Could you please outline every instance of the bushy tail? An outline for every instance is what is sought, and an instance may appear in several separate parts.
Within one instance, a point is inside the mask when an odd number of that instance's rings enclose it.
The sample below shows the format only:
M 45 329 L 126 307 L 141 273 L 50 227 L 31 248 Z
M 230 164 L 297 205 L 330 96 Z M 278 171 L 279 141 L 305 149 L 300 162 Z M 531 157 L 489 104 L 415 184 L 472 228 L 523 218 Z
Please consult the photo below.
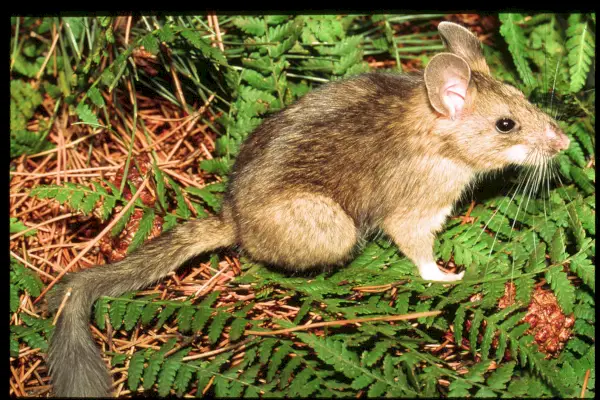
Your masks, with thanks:
M 107 368 L 93 340 L 88 326 L 91 315 L 92 304 L 101 296 L 118 296 L 128 291 L 137 290 L 144 288 L 175 270 L 191 257 L 209 251 L 234 244 L 235 236 L 232 224 L 225 223 L 219 216 L 187 222 L 152 240 L 119 262 L 92 268 L 66 276 L 49 298 L 50 308 L 56 308 L 69 288 L 73 289 L 58 319 L 49 349 L 48 363 L 56 397 L 109 397 L 111 382 Z

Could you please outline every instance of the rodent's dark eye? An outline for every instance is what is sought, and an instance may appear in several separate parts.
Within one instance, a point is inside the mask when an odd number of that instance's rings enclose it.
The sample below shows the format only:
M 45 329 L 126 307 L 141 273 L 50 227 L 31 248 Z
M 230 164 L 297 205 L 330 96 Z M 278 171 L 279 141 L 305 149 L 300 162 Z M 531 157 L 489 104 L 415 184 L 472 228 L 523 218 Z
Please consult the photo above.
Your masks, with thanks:
M 508 118 L 501 118 L 503 119 L 499 119 L 496 123 L 496 129 L 501 133 L 506 133 L 510 132 L 515 126 L 517 124 L 512 119 Z

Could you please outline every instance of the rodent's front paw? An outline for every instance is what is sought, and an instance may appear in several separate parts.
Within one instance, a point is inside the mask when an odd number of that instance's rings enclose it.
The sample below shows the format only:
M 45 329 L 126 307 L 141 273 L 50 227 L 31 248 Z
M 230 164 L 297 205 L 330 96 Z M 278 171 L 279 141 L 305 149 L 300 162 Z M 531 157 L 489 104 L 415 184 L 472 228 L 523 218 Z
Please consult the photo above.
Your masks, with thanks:
M 462 279 L 464 275 L 464 271 L 458 274 L 446 273 L 440 270 L 436 263 L 432 263 L 419 267 L 419 271 L 421 276 L 424 280 L 435 281 L 448 282 L 457 281 Z

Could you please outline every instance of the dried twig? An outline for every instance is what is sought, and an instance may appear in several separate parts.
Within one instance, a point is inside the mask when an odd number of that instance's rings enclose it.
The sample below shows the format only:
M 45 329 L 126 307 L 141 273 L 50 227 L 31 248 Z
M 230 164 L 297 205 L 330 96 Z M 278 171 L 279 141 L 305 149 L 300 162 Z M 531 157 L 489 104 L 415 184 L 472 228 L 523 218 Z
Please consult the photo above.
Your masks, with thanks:
M 427 312 L 423 312 L 410 314 L 376 317 L 369 317 L 352 319 L 346 320 L 330 321 L 311 324 L 311 323 L 291 328 L 271 331 L 258 331 L 246 330 L 244 334 L 249 335 L 266 336 L 291 333 L 296 331 L 305 330 L 321 327 L 330 326 L 339 326 L 359 323 L 379 321 L 395 321 L 415 319 L 425 317 L 433 316 L 441 314 L 441 311 L 429 311 Z

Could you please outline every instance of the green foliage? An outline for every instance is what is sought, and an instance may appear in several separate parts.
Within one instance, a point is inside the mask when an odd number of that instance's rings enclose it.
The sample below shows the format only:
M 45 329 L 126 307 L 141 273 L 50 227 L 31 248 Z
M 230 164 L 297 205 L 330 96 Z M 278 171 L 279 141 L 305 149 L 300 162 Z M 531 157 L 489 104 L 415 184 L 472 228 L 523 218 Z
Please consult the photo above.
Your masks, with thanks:
M 449 284 L 423 282 L 413 265 L 386 239 L 371 240 L 347 267 L 310 277 L 286 275 L 242 259 L 243 275 L 233 283 L 251 286 L 255 299 L 222 306 L 217 291 L 208 294 L 201 300 L 172 301 L 130 293 L 119 298 L 102 298 L 95 304 L 94 323 L 105 330 L 107 320 L 120 335 L 153 326 L 170 334 L 175 327 L 182 336 L 159 347 L 112 354 L 114 365 L 127 365 L 128 389 L 182 396 L 192 390 L 224 397 L 288 396 L 453 397 L 572 397 L 580 393 L 586 370 L 595 371 L 595 169 L 595 101 L 592 75 L 595 67 L 595 14 L 551 15 L 502 14 L 494 48 L 485 46 L 494 74 L 520 87 L 558 120 L 573 145 L 556 158 L 541 179 L 530 169 L 514 180 L 518 193 L 497 190 L 491 197 L 477 198 L 470 224 L 451 218 L 436 239 L 435 253 L 442 261 L 466 269 L 465 281 Z M 364 55 L 395 58 L 398 65 L 409 58 L 424 61 L 443 48 L 431 21 L 440 18 L 439 14 L 360 16 L 219 16 L 225 51 L 212 45 L 206 17 L 143 17 L 131 31 L 130 46 L 116 46 L 111 18 L 69 18 L 57 65 L 63 65 L 51 87 L 41 85 L 46 94 L 63 98 L 82 122 L 96 127 L 106 123 L 104 95 L 126 82 L 139 83 L 178 105 L 180 100 L 169 91 L 168 73 L 150 77 L 132 61 L 132 51 L 140 46 L 159 58 L 161 72 L 177 70 L 186 99 L 215 97 L 210 106 L 219 119 L 209 122 L 217 134 L 214 159 L 200 161 L 200 169 L 224 179 L 201 188 L 183 188 L 154 165 L 153 174 L 158 201 L 156 207 L 134 204 L 144 212 L 130 250 L 145 241 L 156 217 L 163 216 L 166 229 L 196 214 L 200 217 L 219 211 L 228 173 L 242 143 L 267 115 L 285 107 L 321 83 L 369 70 Z M 564 312 L 574 314 L 573 336 L 557 359 L 546 359 L 533 343 L 523 319 L 535 285 L 544 279 Z M 250 336 L 245 330 L 261 330 L 264 322 L 252 318 L 260 301 L 283 299 L 300 310 L 293 321 L 267 321 L 286 329 L 320 318 L 324 321 L 438 310 L 443 314 L 408 322 L 373 322 L 326 328 L 324 337 L 308 330 L 274 337 Z M 72 184 L 39 186 L 30 193 L 40 198 L 55 199 L 76 211 L 108 220 L 117 206 L 126 204 L 119 189 L 97 181 L 90 186 Z M 22 79 L 11 80 L 11 157 L 42 150 L 43 133 L 27 132 L 27 126 L 42 101 L 41 92 Z M 19 312 L 23 324 L 11 327 L 11 356 L 24 346 L 46 348 L 51 325 Z M 11 262 L 10 306 L 14 314 L 25 291 L 36 297 L 44 286 L 36 275 L 20 264 Z M 25 46 L 14 60 L 13 72 L 27 78 L 37 74 L 43 46 Z M 437 346 L 449 337 L 470 347 L 468 351 L 455 350 L 467 373 L 459 372 L 425 345 Z M 226 337 L 231 345 L 244 345 L 207 358 L 187 357 L 196 344 L 200 349 L 220 349 Z M 515 286 L 515 304 L 501 310 L 498 305 L 508 282 Z M 394 288 L 379 292 L 361 291 L 357 287 L 393 284 Z M 406 21 L 419 27 L 418 33 L 397 34 Z M 133 206 L 113 230 L 115 235 L 125 226 L 134 210 Z M 24 229 L 18 220 L 11 219 L 11 233 Z M 48 29 L 57 21 L 44 18 L 39 29 Z M 594 379 L 589 379 L 587 396 L 595 394 Z M 456 214 L 464 214 L 467 206 L 459 205 Z M 177 207 L 172 214 L 166 211 L 171 204 Z
M 512 55 L 518 72 L 521 78 L 526 85 L 532 85 L 534 82 L 533 74 L 529 65 L 526 59 L 526 51 L 525 47 L 526 39 L 525 35 L 519 24 L 524 20 L 523 15 L 516 13 L 510 13 L 506 14 L 500 14 L 499 17 L 502 24 L 500 30 L 500 32 L 505 39 Z
M 138 197 L 135 203 L 135 207 L 130 207 L 116 224 L 111 233 L 115 237 L 125 228 L 137 207 L 144 210 L 137 229 L 127 250 L 130 253 L 145 241 L 152 229 L 156 216 L 163 216 L 165 221 L 164 230 L 168 230 L 177 223 L 177 218 L 188 219 L 192 217 L 192 208 L 187 204 L 182 188 L 170 177 L 166 177 L 170 191 L 165 184 L 165 176 L 158 168 L 154 166 L 154 177 L 156 181 L 158 204 L 153 208 L 144 205 Z M 107 181 L 98 182 L 92 181 L 93 188 L 84 185 L 67 182 L 63 185 L 40 185 L 33 188 L 29 194 L 42 199 L 55 199 L 61 204 L 66 204 L 72 209 L 87 215 L 95 215 L 105 222 L 114 212 L 116 205 L 124 205 L 128 202 L 114 185 Z M 224 191 L 224 185 L 219 183 L 208 185 L 202 189 L 189 189 L 188 192 L 198 195 L 206 205 L 217 210 L 221 200 L 215 194 Z M 174 196 L 177 203 L 175 213 L 165 213 L 168 198 Z M 204 217 L 208 215 L 200 203 L 190 201 L 198 217 Z M 11 229 L 20 229 L 18 223 L 11 220 Z
M 232 158 L 238 153 L 239 147 L 249 133 L 257 127 L 266 113 L 278 110 L 291 103 L 308 90 L 310 81 L 326 81 L 328 77 L 346 76 L 366 71 L 368 66 L 362 61 L 361 36 L 347 36 L 345 26 L 353 17 L 315 16 L 279 17 L 280 23 L 275 24 L 271 16 L 234 17 L 232 21 L 233 34 L 239 41 L 245 43 L 245 47 L 229 50 L 230 54 L 235 55 L 230 64 L 239 59 L 242 66 L 233 66 L 227 70 L 224 77 L 229 91 L 233 94 L 233 101 L 228 113 L 223 115 L 220 120 L 227 132 L 217 140 L 216 159 L 202 161 L 200 167 L 206 171 L 224 176 L 229 172 Z
M 28 269 L 11 256 L 10 261 L 10 272 L 9 301 L 11 320 L 16 312 L 21 320 L 21 325 L 10 325 L 10 353 L 11 357 L 18 357 L 21 346 L 27 346 L 33 349 L 38 348 L 44 351 L 48 348 L 48 338 L 52 331 L 52 319 L 47 319 L 35 318 L 25 313 L 18 313 L 22 296 L 26 294 L 32 297 L 38 297 L 45 286 L 36 273 Z
M 20 263 L 11 257 L 10 266 L 10 285 L 11 289 L 10 306 L 11 312 L 16 312 L 19 306 L 18 302 L 19 302 L 18 296 L 25 291 L 31 296 L 35 297 L 39 296 L 44 286 L 38 275 L 26 268 Z
M 10 85 L 10 154 L 11 158 L 16 157 L 22 154 L 33 154 L 47 149 L 52 146 L 44 139 L 47 133 L 37 133 L 28 130 L 27 127 L 36 110 L 41 104 L 43 99 L 42 95 L 43 91 L 36 90 L 32 85 L 22 80 L 12 79 Z
M 568 52 L 568 61 L 570 68 L 569 72 L 571 76 L 571 84 L 570 88 L 572 92 L 577 92 L 582 89 L 587 78 L 594 55 L 595 43 L 595 32 L 587 21 L 587 16 L 580 14 L 571 14 L 568 19 L 569 27 L 566 33 L 568 38 L 566 45 Z
M 10 233 L 11 235 L 17 233 L 25 231 L 29 229 L 29 228 L 16 218 L 11 217 L 10 220 Z M 23 234 L 25 237 L 37 235 L 37 229 L 32 229 Z

